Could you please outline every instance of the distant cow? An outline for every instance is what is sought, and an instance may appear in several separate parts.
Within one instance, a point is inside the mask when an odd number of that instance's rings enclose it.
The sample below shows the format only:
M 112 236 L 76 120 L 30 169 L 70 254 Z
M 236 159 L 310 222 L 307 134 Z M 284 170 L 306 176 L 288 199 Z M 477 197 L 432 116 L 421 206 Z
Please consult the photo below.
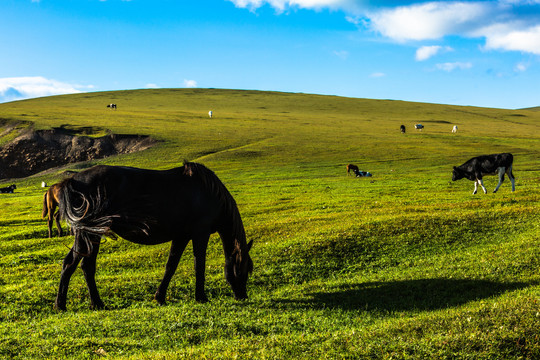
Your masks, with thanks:
M 358 177 L 372 177 L 372 174 L 368 172 L 358 170 L 354 170 L 354 172 L 357 178 Z
M 404 125 L 401 125 L 400 128 L 401 133 L 405 133 L 406 131 L 406 129 Z
M 499 182 L 493 193 L 497 192 L 497 191 L 504 180 L 504 174 L 507 174 L 512 184 L 512 191 L 515 191 L 515 179 L 512 172 L 513 155 L 509 153 L 503 153 L 501 154 L 485 155 L 472 158 L 462 165 L 453 168 L 453 173 L 452 180 L 455 181 L 465 177 L 470 180 L 475 182 L 475 186 L 473 194 L 477 193 L 478 183 L 482 188 L 485 194 L 487 192 L 482 179 L 483 175 L 493 175 L 498 173 L 499 177 Z
M 15 184 L 2 188 L 0 188 L 0 193 L 14 193 L 14 189 L 16 189 L 16 185 Z
M 421 124 L 415 124 L 415 129 L 420 130 L 421 130 L 425 127 Z
M 117 109 L 117 105 L 115 104 L 108 104 L 107 107 L 108 108 L 116 110 Z
M 347 175 L 350 175 L 350 172 L 356 173 L 358 170 L 359 172 L 359 170 L 358 166 L 351 164 L 347 164 L 346 167 L 347 171 Z
M 458 128 L 457 125 L 454 125 L 452 129 L 452 133 L 457 133 Z
M 210 119 L 211 118 L 213 117 L 213 112 L 211 111 L 210 110 L 208 114 Z

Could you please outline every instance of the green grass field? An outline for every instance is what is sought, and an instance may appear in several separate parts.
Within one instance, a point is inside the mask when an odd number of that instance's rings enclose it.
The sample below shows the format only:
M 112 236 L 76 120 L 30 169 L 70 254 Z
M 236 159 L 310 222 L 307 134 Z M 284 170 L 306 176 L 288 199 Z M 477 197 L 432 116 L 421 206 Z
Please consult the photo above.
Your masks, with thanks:
M 15 194 L 0 194 L 0 358 L 147 359 L 205 358 L 210 359 L 540 359 L 540 111 L 508 110 L 298 94 L 208 89 L 154 89 L 67 95 L 0 104 L 0 146 L 28 127 L 43 129 L 64 125 L 94 130 L 96 136 L 110 130 L 116 133 L 152 135 L 160 143 L 147 151 L 67 167 L 25 178 L 0 181 L 0 186 L 18 184 Z M 224 259 L 218 235 L 212 235 L 207 256 L 207 292 L 211 302 L 199 304 L 194 301 L 195 284 L 191 246 L 186 250 L 168 292 L 167 305 L 159 306 L 152 299 L 163 273 L 169 245 L 142 246 L 119 239 L 104 239 L 98 259 L 97 285 L 108 310 L 90 311 L 87 289 L 80 269 L 72 277 L 66 313 L 53 310 L 62 261 L 72 243 L 70 236 L 48 239 L 46 222 L 41 219 L 43 180 L 50 184 L 60 180 L 64 169 L 79 170 L 97 163 L 164 169 L 180 165 L 184 159 L 200 162 L 213 169 L 236 198 L 250 240 L 255 240 L 251 253 L 255 268 L 248 284 L 249 301 L 236 302 L 223 276 Z M 513 194 L 508 178 L 495 195 L 496 177 L 485 178 L 488 194 L 472 195 L 472 181 L 451 182 L 451 170 L 475 155 L 513 152 L 516 190 Z M 373 174 L 372 178 L 346 177 L 345 164 L 352 163 Z M 108 103 L 118 103 L 118 111 L 106 109 Z M 422 132 L 414 130 L 415 122 L 426 125 Z M 400 124 L 407 126 L 407 134 L 399 134 Z M 451 134 L 452 125 L 459 125 L 458 134 Z M 8 123 L 17 127 L 7 132 Z

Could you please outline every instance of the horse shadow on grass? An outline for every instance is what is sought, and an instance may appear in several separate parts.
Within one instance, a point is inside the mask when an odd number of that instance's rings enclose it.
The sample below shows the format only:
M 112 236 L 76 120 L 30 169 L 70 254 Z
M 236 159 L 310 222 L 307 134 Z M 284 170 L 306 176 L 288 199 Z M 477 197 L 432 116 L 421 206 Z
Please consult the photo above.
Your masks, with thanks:
M 377 311 L 427 311 L 455 307 L 474 301 L 498 296 L 504 293 L 525 288 L 534 284 L 519 282 L 500 282 L 485 280 L 455 279 L 435 279 L 408 280 L 388 282 L 372 282 L 344 285 L 322 292 L 316 292 L 306 293 L 304 299 L 282 299 L 277 301 L 282 305 L 323 309 L 332 308 L 337 308 L 349 311 L 354 310 Z

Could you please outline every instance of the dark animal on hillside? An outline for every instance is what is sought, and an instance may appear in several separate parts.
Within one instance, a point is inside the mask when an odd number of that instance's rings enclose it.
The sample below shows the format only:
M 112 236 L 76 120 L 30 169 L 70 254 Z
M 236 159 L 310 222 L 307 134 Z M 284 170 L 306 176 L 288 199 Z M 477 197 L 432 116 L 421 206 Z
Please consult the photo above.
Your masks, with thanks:
M 15 188 L 16 190 L 16 185 L 14 184 L 11 185 L 6 187 L 0 188 L 0 193 L 14 193 Z
M 483 183 L 483 175 L 495 175 L 497 172 L 499 176 L 499 182 L 493 193 L 497 192 L 504 180 L 504 174 L 507 173 L 512 185 L 512 191 L 515 191 L 515 179 L 512 172 L 513 160 L 513 155 L 509 153 L 503 153 L 501 154 L 485 155 L 472 158 L 463 164 L 457 167 L 454 166 L 452 180 L 454 181 L 465 178 L 475 182 L 475 186 L 473 194 L 477 193 L 478 183 L 482 188 L 485 194 L 487 191 Z
M 108 108 L 116 110 L 117 109 L 117 105 L 115 104 L 108 104 L 107 107 Z
M 63 236 L 62 228 L 60 222 L 60 213 L 55 210 L 59 206 L 60 198 L 60 184 L 54 184 L 45 192 L 43 202 L 43 207 L 42 218 L 48 217 L 48 234 L 49 238 L 52 238 L 52 229 L 53 221 L 55 221 L 58 230 L 59 236 Z
M 347 175 L 350 175 L 351 170 L 354 173 L 359 170 L 358 166 L 352 164 L 348 164 L 346 165 Z
M 420 130 L 424 129 L 424 126 L 421 124 L 415 124 L 415 129 Z
M 401 125 L 400 128 L 401 133 L 405 133 L 406 131 L 406 129 L 404 125 Z
M 372 177 L 372 174 L 368 172 L 357 170 L 354 171 L 356 177 Z
M 245 230 L 235 200 L 216 175 L 201 164 L 185 162 L 183 166 L 163 171 L 99 165 L 76 174 L 61 183 L 60 213 L 71 225 L 75 237 L 73 246 L 65 258 L 60 278 L 60 284 L 55 304 L 57 309 L 65 310 L 68 288 L 70 279 L 80 261 L 89 291 L 92 308 L 102 308 L 104 304 L 100 298 L 95 281 L 96 262 L 101 237 L 105 235 L 118 236 L 137 244 L 152 245 L 172 241 L 164 276 L 154 296 L 159 304 L 164 304 L 168 286 L 187 244 L 192 241 L 195 264 L 195 299 L 200 302 L 208 301 L 204 291 L 206 251 L 210 235 L 218 231 L 222 241 L 225 258 L 225 277 L 231 287 L 236 299 L 246 299 L 248 274 L 252 272 L 253 263 L 249 253 L 253 242 L 246 243 Z

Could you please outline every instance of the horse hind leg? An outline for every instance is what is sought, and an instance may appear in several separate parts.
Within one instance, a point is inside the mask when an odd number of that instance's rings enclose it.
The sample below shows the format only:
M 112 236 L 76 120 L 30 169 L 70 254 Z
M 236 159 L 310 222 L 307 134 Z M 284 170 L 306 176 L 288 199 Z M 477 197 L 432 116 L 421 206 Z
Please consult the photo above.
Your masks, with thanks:
M 93 242 L 91 253 L 87 256 L 82 259 L 81 266 L 87 285 L 89 292 L 91 304 L 91 308 L 96 309 L 101 309 L 105 307 L 99 295 L 97 288 L 95 279 L 96 267 L 96 262 L 100 244 L 99 241 L 99 237 L 97 237 L 97 240 Z
M 48 216 L 48 237 L 51 238 L 52 238 L 52 234 L 53 220 L 52 216 Z
M 60 214 L 58 211 L 54 216 L 54 217 L 58 231 L 60 237 L 63 236 L 63 231 L 60 222 Z M 52 220 L 50 226 L 49 224 L 50 233 L 51 235 L 52 229 Z
M 176 270 L 182 254 L 184 251 L 190 239 L 183 239 L 181 240 L 173 240 L 171 246 L 169 256 L 166 264 L 164 276 L 153 298 L 161 305 L 165 304 L 166 294 L 169 284 Z
M 66 306 L 67 296 L 70 279 L 77 267 L 82 257 L 81 255 L 74 250 L 75 246 L 74 245 L 64 259 L 63 263 L 62 270 L 60 277 L 60 283 L 59 288 L 55 302 L 55 309 L 60 310 L 66 310 Z

